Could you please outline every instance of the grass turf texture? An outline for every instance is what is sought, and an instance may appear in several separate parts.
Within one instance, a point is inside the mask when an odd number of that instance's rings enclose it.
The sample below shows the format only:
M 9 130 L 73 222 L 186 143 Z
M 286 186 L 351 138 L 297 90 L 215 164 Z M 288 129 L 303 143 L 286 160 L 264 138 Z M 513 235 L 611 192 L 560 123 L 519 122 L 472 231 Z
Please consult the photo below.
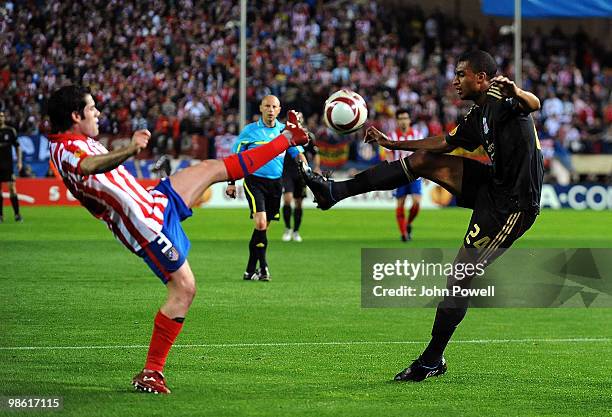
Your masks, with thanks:
M 458 340 L 516 339 L 520 342 L 452 343 L 447 350 L 449 373 L 419 384 L 389 382 L 393 376 L 419 354 L 428 339 L 434 309 L 361 309 L 359 268 L 361 247 L 402 247 L 392 211 L 305 211 L 301 244 L 280 242 L 283 226 L 275 223 L 269 233 L 270 283 L 242 281 L 252 224 L 245 210 L 196 210 L 193 218 L 184 223 L 193 245 L 189 259 L 198 281 L 198 294 L 177 345 L 206 344 L 202 347 L 176 346 L 170 353 L 166 373 L 173 395 L 164 398 L 133 393 L 128 381 L 143 365 L 154 315 L 165 296 L 165 290 L 140 259 L 129 254 L 104 228 L 81 208 L 23 208 L 24 224 L 13 224 L 6 207 L 5 223 L 0 226 L 1 281 L 4 285 L 0 298 L 0 347 L 29 346 L 144 346 L 100 349 L 0 350 L 0 395 L 41 395 L 65 397 L 63 415 L 88 416 L 153 415 L 343 415 L 546 416 L 561 415 L 582 416 L 611 415 L 612 380 L 609 358 L 612 353 L 611 309 L 471 309 L 454 337 Z M 607 212 L 545 211 L 517 247 L 612 247 L 612 216 Z M 468 222 L 469 210 L 422 211 L 415 224 L 413 247 L 458 247 Z M 524 339 L 575 339 L 571 341 L 528 341 Z M 406 344 L 380 343 L 392 341 L 415 342 Z M 602 337 L 608 341 L 579 341 Z M 0 409 L 0 415 L 15 413 Z

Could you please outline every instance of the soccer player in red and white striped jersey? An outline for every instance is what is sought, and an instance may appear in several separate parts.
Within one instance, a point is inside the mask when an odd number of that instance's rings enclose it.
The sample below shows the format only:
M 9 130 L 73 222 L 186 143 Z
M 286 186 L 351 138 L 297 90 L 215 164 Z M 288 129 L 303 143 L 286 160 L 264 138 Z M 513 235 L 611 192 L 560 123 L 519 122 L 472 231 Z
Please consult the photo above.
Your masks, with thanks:
M 61 174 L 65 184 L 72 194 L 96 217 L 104 221 L 117 238 L 129 249 L 136 253 L 156 238 L 162 229 L 164 213 L 169 199 L 162 193 L 155 190 L 149 192 L 143 188 L 127 170 L 121 165 L 109 171 L 87 176 L 82 175 L 81 164 L 85 156 L 108 155 L 108 150 L 97 141 L 84 135 L 68 133 L 51 135 L 50 148 L 51 159 Z M 139 131 L 135 133 L 135 140 L 144 144 L 148 138 L 145 131 Z
M 422 181 L 420 178 L 413 182 L 397 188 L 394 192 L 394 196 L 397 200 L 396 211 L 396 219 L 401 236 L 401 241 L 409 241 L 412 237 L 412 223 L 416 217 L 420 209 Z M 412 140 L 423 139 L 423 135 L 415 129 L 411 127 L 411 120 L 409 110 L 403 108 L 396 111 L 396 116 L 397 126 L 396 130 L 390 133 L 389 138 L 394 141 L 408 141 Z M 402 150 L 392 150 L 392 160 L 400 160 L 408 156 L 413 152 Z M 410 195 L 412 203 L 409 212 L 408 220 L 405 216 L 405 203 L 407 195 Z
M 145 190 L 121 164 L 145 148 L 151 135 L 148 130 L 139 130 L 134 133 L 128 146 L 110 152 L 94 138 L 98 135 L 98 111 L 92 96 L 86 88 L 72 85 L 61 88 L 53 93 L 48 102 L 48 110 L 54 134 L 49 135 L 51 159 L 61 175 L 67 188 L 95 217 L 105 222 L 117 239 L 131 251 L 142 258 L 167 287 L 168 298 L 155 317 L 153 332 L 144 369 L 132 379 L 132 383 L 139 391 L 170 394 L 162 372 L 170 349 L 182 328 L 183 322 L 195 295 L 195 279 L 187 260 L 190 243 L 179 223 L 192 215 L 191 208 L 210 185 L 217 182 L 240 179 L 253 172 L 290 147 L 307 143 L 309 135 L 299 124 L 296 111 L 289 111 L 286 129 L 268 144 L 219 160 L 207 160 L 178 172 L 162 180 L 152 191 Z

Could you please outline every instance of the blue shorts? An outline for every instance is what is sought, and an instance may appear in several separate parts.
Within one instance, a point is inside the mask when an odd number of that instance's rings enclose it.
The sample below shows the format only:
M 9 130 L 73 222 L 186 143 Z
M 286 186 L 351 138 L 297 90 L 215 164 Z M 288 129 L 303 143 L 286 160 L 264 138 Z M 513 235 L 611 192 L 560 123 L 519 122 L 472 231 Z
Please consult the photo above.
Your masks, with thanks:
M 414 194 L 417 195 L 422 195 L 422 181 L 420 177 L 418 179 L 406 185 L 399 187 L 392 193 L 395 198 L 405 197 L 405 196 Z
M 164 220 L 162 230 L 156 238 L 137 253 L 157 276 L 166 284 L 170 278 L 170 273 L 174 272 L 180 268 L 184 263 L 190 249 L 190 242 L 181 226 L 181 222 L 192 215 L 192 211 L 185 203 L 172 187 L 169 179 L 162 179 L 155 189 L 164 194 L 169 200 L 164 212 Z

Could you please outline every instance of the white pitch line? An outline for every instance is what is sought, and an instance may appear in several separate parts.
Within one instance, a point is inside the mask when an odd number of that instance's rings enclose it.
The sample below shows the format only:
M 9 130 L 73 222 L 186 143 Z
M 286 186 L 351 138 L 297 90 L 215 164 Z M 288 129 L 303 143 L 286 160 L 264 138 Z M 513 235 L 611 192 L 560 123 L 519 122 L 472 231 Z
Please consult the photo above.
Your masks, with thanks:
M 209 344 L 177 344 L 172 348 L 230 348 L 253 347 L 279 347 L 302 346 L 348 346 L 357 345 L 424 344 L 428 341 L 337 341 L 335 342 L 285 342 L 263 343 L 231 343 Z M 458 340 L 450 342 L 456 344 L 498 344 L 513 343 L 517 344 L 524 343 L 607 343 L 612 342 L 612 338 L 528 338 L 524 339 L 486 339 Z M 99 345 L 97 346 L 24 346 L 0 347 L 0 350 L 8 351 L 31 350 L 82 350 L 105 349 L 132 349 L 148 348 L 148 345 Z

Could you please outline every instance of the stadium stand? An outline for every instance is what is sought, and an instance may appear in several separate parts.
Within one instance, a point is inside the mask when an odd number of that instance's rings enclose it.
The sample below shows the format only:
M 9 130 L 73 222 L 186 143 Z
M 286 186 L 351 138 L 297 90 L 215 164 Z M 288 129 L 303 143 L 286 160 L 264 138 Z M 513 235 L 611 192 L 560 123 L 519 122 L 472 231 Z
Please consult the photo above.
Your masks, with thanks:
M 167 152 L 175 156 L 206 158 L 225 148 L 235 128 L 238 105 L 238 6 L 236 1 L 137 1 L 94 0 L 83 3 L 60 2 L 5 2 L 0 8 L 0 105 L 21 134 L 35 137 L 48 131 L 48 123 L 42 116 L 47 95 L 55 88 L 70 81 L 81 81 L 95 92 L 101 115 L 101 131 L 110 144 L 144 126 L 153 131 L 152 150 L 142 157 L 151 158 Z M 381 129 L 393 129 L 395 108 L 407 106 L 413 109 L 413 118 L 421 130 L 432 134 L 451 129 L 466 109 L 449 86 L 455 64 L 454 57 L 467 48 L 477 46 L 492 52 L 504 74 L 512 76 L 512 38 L 491 21 L 488 25 L 470 26 L 438 10 L 428 14 L 416 6 L 369 2 L 294 2 L 278 1 L 249 1 L 248 109 L 249 116 L 257 113 L 257 104 L 266 93 L 281 96 L 285 109 L 299 107 L 314 126 L 321 125 L 318 114 L 327 95 L 340 87 L 351 87 L 364 96 L 370 105 L 370 120 Z M 570 35 L 555 27 L 549 34 L 539 30 L 524 35 L 524 86 L 540 96 L 543 106 L 536 118 L 552 181 L 564 182 L 588 179 L 610 181 L 610 160 L 612 152 L 612 74 L 608 47 L 581 29 Z M 322 162 L 336 168 L 377 161 L 377 155 L 349 138 L 338 138 L 319 128 Z M 597 154 L 603 162 L 584 163 L 587 154 Z M 42 167 L 34 172 L 41 176 L 47 171 Z M 214 138 L 224 141 L 218 147 Z

